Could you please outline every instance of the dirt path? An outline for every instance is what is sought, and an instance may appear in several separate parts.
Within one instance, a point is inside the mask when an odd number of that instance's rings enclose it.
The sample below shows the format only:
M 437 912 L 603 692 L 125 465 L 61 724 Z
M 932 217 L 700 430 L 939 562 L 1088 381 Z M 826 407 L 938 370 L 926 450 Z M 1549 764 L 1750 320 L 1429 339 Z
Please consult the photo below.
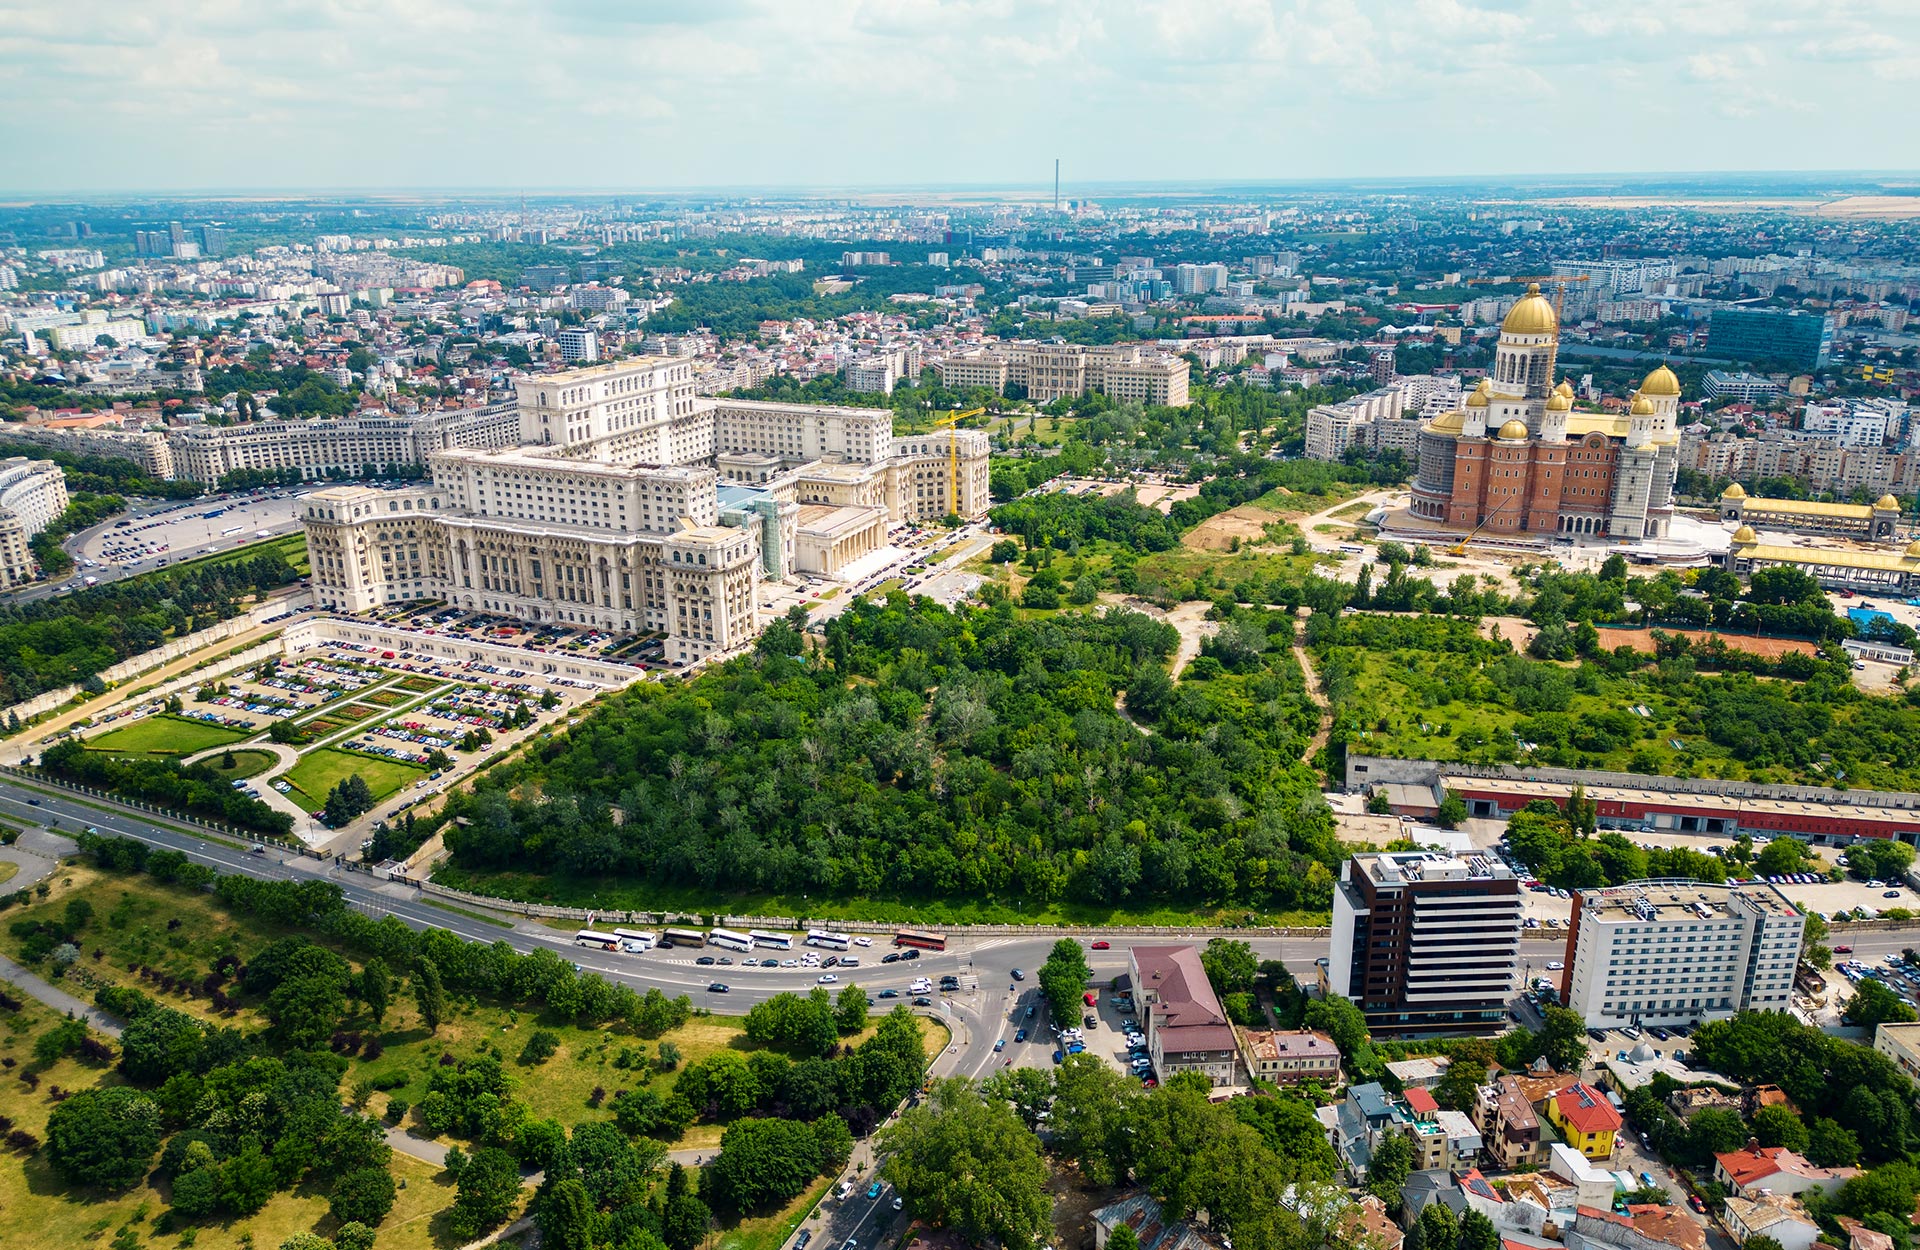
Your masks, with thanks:
M 1175 627 L 1181 637 L 1173 661 L 1171 670 L 1176 680 L 1184 669 L 1198 654 L 1203 641 L 1217 632 L 1218 623 L 1204 619 L 1212 604 L 1202 601 L 1189 601 L 1180 604 L 1163 615 L 1164 620 Z
M 1319 687 L 1317 675 L 1305 650 L 1300 644 L 1295 643 L 1292 648 L 1293 656 L 1303 672 L 1306 693 L 1320 713 L 1319 723 L 1303 754 L 1303 761 L 1311 765 L 1316 755 L 1328 742 L 1333 721 L 1332 707 Z

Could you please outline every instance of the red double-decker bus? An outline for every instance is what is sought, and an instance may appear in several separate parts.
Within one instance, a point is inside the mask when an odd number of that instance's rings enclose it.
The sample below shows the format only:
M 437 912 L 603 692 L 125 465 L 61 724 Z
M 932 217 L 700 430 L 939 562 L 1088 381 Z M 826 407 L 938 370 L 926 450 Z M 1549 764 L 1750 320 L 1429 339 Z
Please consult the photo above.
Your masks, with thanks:
M 895 946 L 910 947 L 939 951 L 945 949 L 946 941 L 944 935 L 928 932 L 908 930 L 896 931 L 893 941 Z

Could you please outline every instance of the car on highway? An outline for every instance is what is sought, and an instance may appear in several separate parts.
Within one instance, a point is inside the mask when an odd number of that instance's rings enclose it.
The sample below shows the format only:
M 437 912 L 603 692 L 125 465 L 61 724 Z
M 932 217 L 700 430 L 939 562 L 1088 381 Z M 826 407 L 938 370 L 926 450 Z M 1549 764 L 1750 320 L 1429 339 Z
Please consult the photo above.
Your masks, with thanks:
M 913 998 L 913 1005 L 923 1007 L 931 1007 L 933 1004 L 932 999 L 923 995 Z
M 1028 1035 L 1028 1031 L 1024 1028 L 1020 1028 L 1016 1030 L 1013 1040 L 1016 1044 L 1026 1042 Z
M 793 1244 L 793 1250 L 805 1250 L 805 1247 L 810 1243 L 812 1236 L 812 1230 L 807 1230 L 803 1229 L 797 1236 Z
M 818 984 L 833 984 L 838 982 L 839 978 L 835 974 L 827 973 L 816 978 Z
M 1837 954 L 1851 954 L 1854 950 L 1853 946 L 1846 944 L 1842 944 L 1832 947 L 1832 953 Z
M 716 964 L 716 959 L 712 956 L 700 956 L 695 961 L 697 966 L 712 966 Z
M 909 988 L 911 993 L 920 994 L 931 993 L 933 986 L 931 980 L 926 978 L 919 978 L 912 982 Z
M 910 948 L 900 952 L 900 958 L 904 961 L 909 961 L 918 960 L 921 956 L 920 950 L 915 948 Z
M 1091 949 L 1096 950 L 1107 950 L 1111 949 L 1111 943 L 1105 940 L 1097 940 L 1091 944 Z
M 41 800 L 37 798 L 29 798 L 27 801 L 29 805 L 37 807 L 41 806 Z
M 715 981 L 709 984 L 707 988 L 709 992 L 716 993 L 726 993 L 730 992 L 730 988 L 727 984 Z
M 1546 966 L 1548 970 L 1553 971 L 1563 970 L 1565 966 L 1563 961 L 1549 961 Z
M 892 1209 L 896 1212 L 902 1211 L 904 1205 L 903 1200 L 900 1196 L 895 1196 L 892 1202 Z
M 884 1189 L 883 1183 L 879 1181 L 875 1181 L 868 1188 L 866 1195 L 869 1200 L 874 1200 L 880 1197 Z
M 883 989 L 878 994 L 878 998 L 883 999 L 899 998 L 901 992 L 896 989 Z

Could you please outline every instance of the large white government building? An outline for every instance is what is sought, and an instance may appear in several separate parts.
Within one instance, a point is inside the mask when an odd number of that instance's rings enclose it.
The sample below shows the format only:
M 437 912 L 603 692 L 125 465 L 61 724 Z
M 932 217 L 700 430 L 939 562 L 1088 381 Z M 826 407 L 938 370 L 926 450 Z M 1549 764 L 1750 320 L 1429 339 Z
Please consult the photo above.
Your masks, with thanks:
M 890 410 L 740 401 L 695 396 L 692 368 L 685 360 L 637 357 L 516 382 L 517 445 L 509 448 L 449 447 L 427 455 L 432 483 L 399 489 L 341 485 L 306 496 L 303 516 L 318 604 L 352 613 L 415 600 L 436 600 L 529 622 L 668 635 L 668 658 L 686 663 L 738 648 L 759 630 L 756 583 L 803 573 L 834 577 L 885 543 L 889 524 L 984 512 L 988 504 L 988 437 L 975 429 L 895 438 Z
M 12 457 L 0 460 L 0 587 L 9 587 L 34 579 L 40 570 L 28 542 L 64 513 L 69 503 L 62 469 L 53 462 Z

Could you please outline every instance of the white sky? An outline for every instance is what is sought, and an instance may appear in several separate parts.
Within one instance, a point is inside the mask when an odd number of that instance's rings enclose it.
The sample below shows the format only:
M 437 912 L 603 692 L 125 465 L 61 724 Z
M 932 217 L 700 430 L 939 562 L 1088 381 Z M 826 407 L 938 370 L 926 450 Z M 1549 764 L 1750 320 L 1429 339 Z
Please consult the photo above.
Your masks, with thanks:
M 1584 172 L 1920 168 L 1920 129 L 1911 120 L 1920 80 L 1920 0 L 688 0 L 0 0 L 0 190 L 449 187 L 662 189 L 670 187 L 1048 183 L 1056 154 L 1071 182 L 1376 177 Z

